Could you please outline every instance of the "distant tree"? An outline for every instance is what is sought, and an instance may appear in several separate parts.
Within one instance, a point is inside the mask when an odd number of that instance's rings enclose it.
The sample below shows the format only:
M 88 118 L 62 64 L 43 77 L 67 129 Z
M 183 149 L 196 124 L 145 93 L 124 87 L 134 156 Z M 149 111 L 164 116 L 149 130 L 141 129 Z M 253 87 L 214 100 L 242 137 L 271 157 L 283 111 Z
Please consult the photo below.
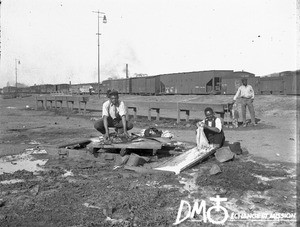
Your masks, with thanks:
M 8 81 L 6 85 L 8 88 L 10 85 L 10 83 Z

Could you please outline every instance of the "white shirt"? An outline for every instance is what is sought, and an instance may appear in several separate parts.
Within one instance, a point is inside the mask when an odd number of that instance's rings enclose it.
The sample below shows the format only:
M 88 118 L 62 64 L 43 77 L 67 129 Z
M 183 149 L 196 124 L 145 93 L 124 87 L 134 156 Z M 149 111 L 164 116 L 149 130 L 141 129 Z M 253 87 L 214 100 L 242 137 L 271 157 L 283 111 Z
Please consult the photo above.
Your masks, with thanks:
M 107 116 L 109 116 L 113 118 L 114 119 L 118 116 L 116 115 L 120 115 L 121 117 L 127 114 L 126 108 L 124 103 L 123 101 L 119 101 L 119 103 L 120 104 L 114 105 L 109 101 L 111 100 L 107 100 L 107 101 L 103 103 L 102 112 L 102 117 Z
M 234 100 L 236 100 L 237 99 L 239 95 L 243 98 L 254 99 L 254 91 L 251 85 L 248 85 L 246 86 L 243 85 L 239 87 L 233 99 Z
M 216 117 L 215 120 L 215 127 L 219 129 L 219 132 L 221 132 L 222 128 L 222 123 L 220 118 Z M 207 120 L 209 121 L 207 121 L 209 127 L 212 127 L 212 121 Z M 205 120 L 200 121 L 204 123 L 205 123 Z

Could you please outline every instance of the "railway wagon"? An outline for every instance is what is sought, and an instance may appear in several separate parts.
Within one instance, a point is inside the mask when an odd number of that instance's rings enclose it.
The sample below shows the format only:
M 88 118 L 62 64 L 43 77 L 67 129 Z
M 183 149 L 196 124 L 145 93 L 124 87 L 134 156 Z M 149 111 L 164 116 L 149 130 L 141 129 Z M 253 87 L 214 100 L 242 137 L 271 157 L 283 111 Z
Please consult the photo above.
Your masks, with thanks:
M 30 86 L 30 93 L 33 94 L 41 94 L 41 86 L 39 85 L 32 85 L 34 86 Z
M 147 89 L 146 88 L 146 77 L 134 77 L 136 78 L 131 78 L 131 84 L 132 88 L 131 93 L 134 94 L 146 94 Z
M 131 85 L 130 87 L 131 83 L 130 84 L 131 80 L 132 79 L 118 79 L 116 80 L 111 80 L 110 90 L 114 90 L 113 89 L 118 91 L 119 93 L 124 94 L 128 94 L 132 91 L 130 91 Z
M 300 95 L 300 75 L 288 75 L 290 76 L 285 76 L 283 77 L 284 81 L 284 94 L 289 95 Z
M 226 95 L 233 95 L 237 92 L 238 88 L 242 85 L 241 81 L 241 77 L 232 78 L 230 77 L 228 78 L 222 78 L 222 83 L 221 94 Z M 260 94 L 260 77 L 254 77 L 250 76 L 252 77 L 247 78 L 248 84 L 252 86 L 255 94 Z
M 280 74 L 283 78 L 284 82 L 284 94 L 289 95 L 300 95 L 300 70 L 298 70 L 293 72 L 287 71 L 289 72 L 283 72 Z
M 69 87 L 69 93 L 72 94 L 80 94 L 80 87 L 83 85 L 79 84 L 71 84 Z
M 68 84 L 57 84 L 56 86 L 55 84 L 55 88 L 54 92 L 62 93 L 67 94 L 69 93 L 70 85 Z
M 17 92 L 17 88 L 13 86 L 6 86 L 8 87 L 3 87 L 3 94 L 16 93 Z
M 284 94 L 284 81 L 283 77 L 279 76 L 277 77 L 261 77 L 260 80 L 259 84 L 260 90 L 260 94 Z
M 221 87 L 221 78 L 231 75 L 234 72 L 231 70 L 212 70 L 210 71 L 202 71 L 194 72 L 180 73 L 168 74 L 160 75 L 160 81 L 164 90 L 161 91 L 162 94 L 203 94 L 220 93 Z
M 109 90 L 113 89 L 111 88 L 112 80 L 106 80 L 102 81 L 102 82 L 100 86 L 100 93 L 102 94 L 106 94 L 108 90 Z M 98 84 L 96 84 L 96 88 L 95 90 L 97 94 L 98 92 Z
M 130 78 L 131 89 L 129 91 L 130 94 L 134 94 L 151 95 L 157 95 L 161 93 L 161 86 L 160 77 L 158 76 L 149 76 L 147 77 L 140 77 Z
M 155 95 L 159 94 L 161 90 L 161 86 L 160 77 L 158 76 L 149 76 L 151 77 L 146 77 L 145 83 L 146 83 L 145 87 L 146 87 L 145 93 L 149 95 Z
M 235 71 L 231 74 L 229 74 L 225 76 L 222 77 L 224 78 L 251 78 L 255 77 L 255 74 L 244 71 Z
M 26 94 L 30 94 L 30 87 L 19 87 L 21 88 L 17 88 L 18 92 L 19 93 Z
M 40 86 L 40 90 L 41 94 L 45 94 L 55 92 L 55 85 L 50 84 L 46 84 L 44 85 L 38 85 Z

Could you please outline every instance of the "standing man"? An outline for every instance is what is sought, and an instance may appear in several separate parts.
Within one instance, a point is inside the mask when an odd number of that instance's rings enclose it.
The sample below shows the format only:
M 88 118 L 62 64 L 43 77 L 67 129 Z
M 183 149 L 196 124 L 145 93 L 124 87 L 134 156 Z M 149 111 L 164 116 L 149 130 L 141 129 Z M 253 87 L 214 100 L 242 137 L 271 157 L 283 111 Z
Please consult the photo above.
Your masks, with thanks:
M 247 84 L 247 80 L 246 78 L 242 78 L 242 84 L 238 89 L 233 99 L 234 102 L 236 102 L 236 100 L 240 95 L 241 99 L 241 106 L 243 122 L 243 127 L 245 127 L 247 126 L 246 119 L 246 105 L 248 108 L 250 113 L 251 119 L 251 125 L 255 126 L 256 125 L 257 125 L 255 121 L 255 113 L 253 104 L 254 98 L 254 91 L 252 87 L 252 86 Z
M 116 90 L 112 90 L 108 95 L 109 100 L 103 103 L 102 112 L 102 118 L 99 120 L 94 124 L 95 129 L 104 134 L 104 137 L 106 140 L 109 139 L 109 127 L 114 127 L 117 132 L 119 133 L 123 133 L 127 136 L 129 136 L 127 131 L 133 128 L 133 124 L 127 121 L 126 120 L 126 115 L 127 111 L 124 102 L 119 100 L 119 96 L 117 91 Z
M 209 144 L 211 144 L 215 145 L 215 147 L 219 148 L 223 146 L 225 141 L 225 136 L 222 127 L 222 122 L 220 118 L 216 117 L 212 108 L 210 107 L 208 107 L 204 109 L 205 118 L 204 120 L 197 123 L 197 127 L 203 127 L 203 130 L 205 135 L 207 139 Z

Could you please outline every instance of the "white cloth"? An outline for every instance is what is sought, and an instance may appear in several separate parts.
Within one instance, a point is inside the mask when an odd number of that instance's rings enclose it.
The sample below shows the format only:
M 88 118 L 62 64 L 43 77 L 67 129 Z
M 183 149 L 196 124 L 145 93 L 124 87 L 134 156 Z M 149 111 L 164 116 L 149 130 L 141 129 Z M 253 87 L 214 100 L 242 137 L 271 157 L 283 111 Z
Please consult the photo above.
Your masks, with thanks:
M 203 128 L 204 127 L 198 127 L 197 132 L 196 138 L 197 146 L 198 150 L 202 150 L 201 149 L 209 147 L 209 144 L 207 139 L 204 133 Z
M 239 95 L 243 98 L 254 99 L 254 91 L 251 85 L 248 85 L 246 86 L 243 85 L 239 87 L 233 99 L 234 100 L 236 100 L 237 99 Z
M 107 100 L 107 101 L 103 103 L 102 112 L 102 117 L 107 116 L 109 116 L 113 118 L 113 119 L 116 118 L 117 115 L 120 115 L 121 117 L 127 114 L 126 107 L 123 101 L 119 101 L 119 103 L 118 105 L 114 105 L 109 101 L 111 100 Z

